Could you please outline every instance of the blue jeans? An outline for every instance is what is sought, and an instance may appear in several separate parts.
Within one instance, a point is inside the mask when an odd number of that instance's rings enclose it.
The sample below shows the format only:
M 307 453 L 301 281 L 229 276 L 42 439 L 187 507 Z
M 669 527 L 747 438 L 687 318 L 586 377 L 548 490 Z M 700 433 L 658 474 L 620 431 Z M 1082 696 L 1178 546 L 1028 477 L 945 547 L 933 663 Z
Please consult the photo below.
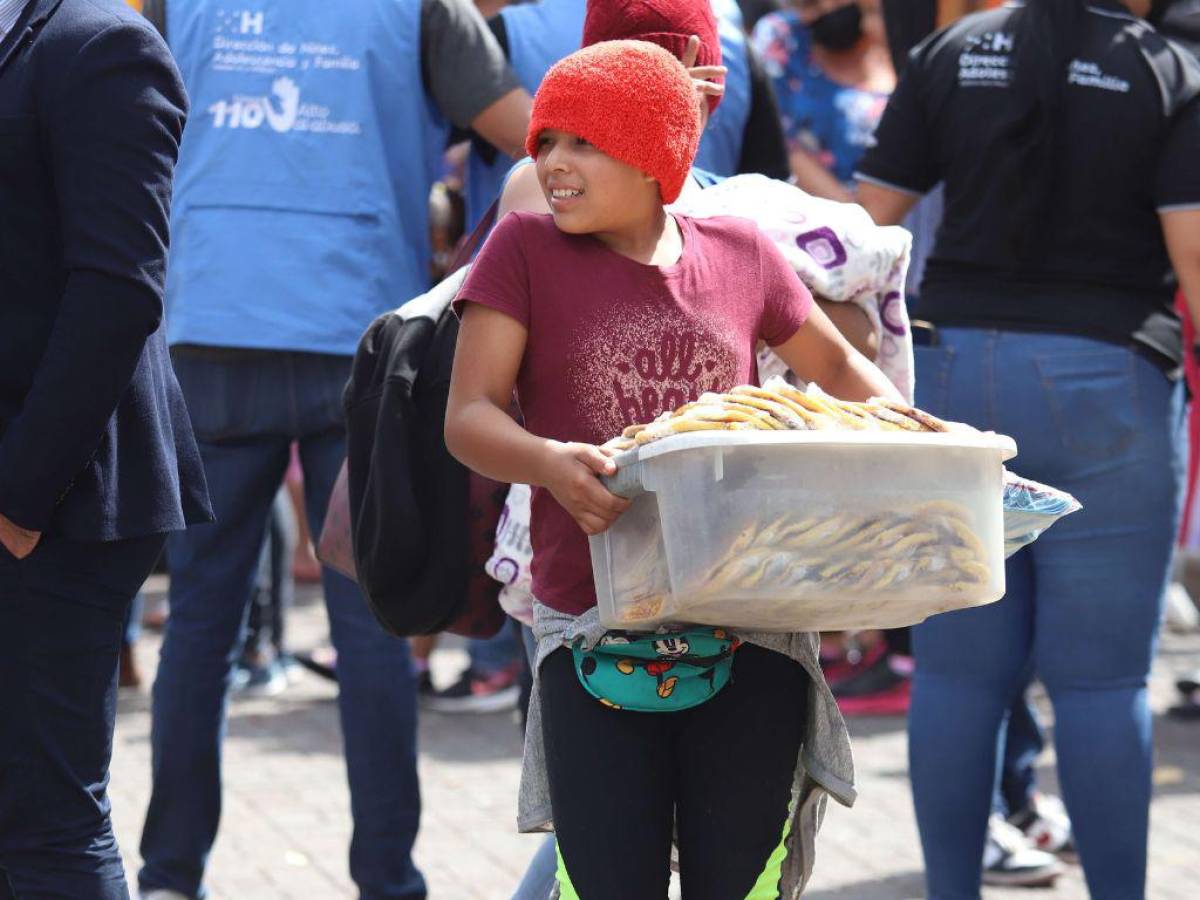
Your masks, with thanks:
M 1021 449 L 1014 470 L 1073 493 L 1084 506 L 1008 561 L 1006 598 L 986 607 L 935 616 L 914 630 L 916 667 L 910 721 L 910 768 L 930 900 L 976 900 L 987 817 L 993 800 L 1005 715 L 1032 668 L 1043 681 L 1056 712 L 1055 737 L 1060 781 L 1092 897 L 1130 900 L 1144 896 L 1152 740 L 1147 685 L 1180 506 L 1184 464 L 1183 385 L 1170 382 L 1156 365 L 1131 350 L 1081 337 L 943 328 L 938 346 L 917 348 L 917 402 L 936 414 L 1012 435 Z
M 511 900 L 548 900 L 557 881 L 557 843 L 553 833 L 546 835 L 531 860 L 523 879 L 512 896 Z
M 1001 771 L 993 802 L 993 811 L 1006 817 L 1028 808 L 1037 789 L 1036 762 L 1045 745 L 1045 737 L 1035 709 L 1027 694 L 1029 683 L 1027 679 L 1008 711 L 1003 749 L 1001 756 Z
M 557 847 L 555 835 L 551 832 L 543 838 L 540 846 L 533 856 L 519 885 L 510 900 L 547 900 L 557 881 Z M 531 668 L 536 660 L 536 640 L 529 626 L 519 625 L 521 642 Z
M 129 896 L 111 820 L 107 791 L 116 705 L 118 657 L 130 604 L 162 550 L 163 534 L 105 543 L 73 541 L 47 534 L 29 556 L 19 561 L 0 546 L 0 898 L 87 898 L 91 900 L 126 900 Z
M 306 486 L 307 511 L 314 535 L 320 533 L 331 489 L 346 451 L 340 396 L 350 371 L 351 358 L 287 352 L 259 352 L 232 358 L 176 354 L 175 367 L 195 425 L 217 520 L 173 537 L 168 549 L 171 568 L 170 612 L 153 693 L 152 762 L 153 787 L 140 847 L 145 864 L 138 877 L 142 889 L 169 888 L 195 898 L 203 895 L 203 873 L 221 813 L 221 744 L 232 668 L 239 655 L 272 503 L 289 462 L 289 442 L 298 439 Z M 322 576 L 332 640 L 338 652 L 339 703 L 354 824 L 349 869 L 363 900 L 425 898 L 425 884 L 410 856 L 418 828 L 420 805 L 416 760 L 416 694 L 407 645 L 381 631 L 354 583 L 327 569 Z
M 512 621 L 507 619 L 504 625 L 496 635 L 483 639 L 475 638 L 467 640 L 467 647 L 472 671 L 485 677 L 493 675 L 509 667 L 519 660 L 522 649 L 521 641 Z
M 259 665 L 261 656 L 271 649 L 276 660 L 286 652 L 285 631 L 287 614 L 294 602 L 294 580 L 291 568 L 293 555 L 297 543 L 295 524 L 287 494 L 282 489 L 275 496 L 269 521 L 267 540 L 264 544 L 258 563 L 258 572 L 249 611 L 243 659 Z
M 140 590 L 132 600 L 126 613 L 123 629 L 123 642 L 131 646 L 136 643 L 141 634 L 144 609 L 144 598 Z

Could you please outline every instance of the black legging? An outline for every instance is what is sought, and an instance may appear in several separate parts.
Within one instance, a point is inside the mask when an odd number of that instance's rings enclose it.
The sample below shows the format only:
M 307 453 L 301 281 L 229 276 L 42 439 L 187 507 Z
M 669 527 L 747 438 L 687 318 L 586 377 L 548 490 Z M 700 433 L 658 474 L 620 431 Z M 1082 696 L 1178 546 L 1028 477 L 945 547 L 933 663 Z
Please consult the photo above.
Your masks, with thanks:
M 683 896 L 691 900 L 728 900 L 748 895 L 783 837 L 794 771 L 803 737 L 809 681 L 802 667 L 788 657 L 748 644 L 736 653 L 732 680 L 714 699 L 682 712 L 650 713 L 614 710 L 602 705 L 579 684 L 569 650 L 555 651 L 542 665 L 539 682 L 546 753 L 555 828 L 566 870 L 581 900 L 663 900 L 667 893 L 672 826 L 677 823 Z

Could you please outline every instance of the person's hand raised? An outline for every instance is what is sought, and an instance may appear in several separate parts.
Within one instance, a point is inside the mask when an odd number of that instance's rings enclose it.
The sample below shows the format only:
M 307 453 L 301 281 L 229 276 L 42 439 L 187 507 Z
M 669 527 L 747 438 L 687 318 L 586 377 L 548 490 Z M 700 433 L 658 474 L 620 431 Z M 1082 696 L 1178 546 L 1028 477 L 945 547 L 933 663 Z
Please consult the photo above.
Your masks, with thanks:
M 681 60 L 683 66 L 687 69 L 697 93 L 703 98 L 723 96 L 725 89 L 724 84 L 715 83 L 712 79 L 725 77 L 728 68 L 724 66 L 695 66 L 701 43 L 699 35 L 691 35 Z

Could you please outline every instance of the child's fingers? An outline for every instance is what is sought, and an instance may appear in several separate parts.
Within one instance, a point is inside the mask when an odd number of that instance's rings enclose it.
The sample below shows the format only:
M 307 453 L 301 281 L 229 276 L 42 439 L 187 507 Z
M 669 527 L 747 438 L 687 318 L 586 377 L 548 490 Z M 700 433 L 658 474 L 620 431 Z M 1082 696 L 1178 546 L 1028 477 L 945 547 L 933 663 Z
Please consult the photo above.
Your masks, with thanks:
M 695 80 L 693 83 L 697 91 L 704 96 L 723 96 L 726 87 L 722 84 L 717 84 L 707 81 Z
M 607 476 L 615 474 L 617 470 L 616 463 L 597 447 L 582 444 L 577 447 L 575 455 L 578 460 L 583 463 L 596 475 Z
M 621 512 L 607 509 L 602 511 L 588 510 L 583 510 L 576 513 L 575 518 L 583 530 L 590 535 L 603 533 L 608 530 L 619 517 Z M 629 501 L 623 501 L 625 507 Z
M 578 497 L 579 507 L 600 516 L 610 515 L 614 517 L 624 511 L 629 501 L 612 493 L 599 481 L 593 477 L 589 477 L 580 487 Z
M 576 514 L 575 518 L 581 529 L 590 536 L 600 534 L 607 530 L 611 526 L 612 521 L 589 512 L 581 512 Z
M 602 487 L 603 495 L 595 498 L 597 514 L 608 517 L 614 520 L 629 507 L 631 501 L 610 492 Z
M 681 61 L 685 68 L 692 68 L 698 55 L 699 50 L 701 45 L 701 41 L 698 35 L 691 35 L 689 39 L 682 57 Z
M 693 79 L 700 80 L 709 80 L 724 77 L 727 73 L 728 69 L 724 66 L 694 66 L 689 69 L 689 74 Z

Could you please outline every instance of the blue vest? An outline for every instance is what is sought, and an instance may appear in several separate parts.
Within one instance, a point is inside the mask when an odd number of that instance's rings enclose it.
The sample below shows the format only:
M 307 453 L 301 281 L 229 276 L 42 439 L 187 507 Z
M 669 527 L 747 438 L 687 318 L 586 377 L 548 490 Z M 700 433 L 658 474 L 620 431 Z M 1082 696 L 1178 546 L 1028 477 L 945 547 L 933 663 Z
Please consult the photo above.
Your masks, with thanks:
M 428 193 L 437 173 L 448 130 L 420 86 L 421 0 L 344 0 L 338 3 L 290 0 L 258 0 L 241 8 L 211 0 L 178 0 L 168 5 L 167 34 L 192 102 L 176 172 L 167 294 L 169 342 L 350 354 L 373 317 L 425 291 L 429 283 Z
M 522 85 L 530 94 L 535 93 L 547 71 L 557 61 L 579 49 L 586 10 L 586 0 L 542 0 L 534 3 L 511 5 L 501 11 L 507 31 L 510 64 Z M 500 193 L 513 161 L 501 152 L 490 165 L 472 148 L 468 157 L 465 189 L 467 228 L 469 233 Z
M 705 129 L 695 161 L 695 166 L 725 177 L 737 174 L 745 128 L 750 113 L 751 99 L 749 64 L 747 56 L 747 39 L 740 25 L 741 15 L 736 3 L 714 0 L 713 6 L 717 16 L 723 63 L 727 68 L 724 97 Z

